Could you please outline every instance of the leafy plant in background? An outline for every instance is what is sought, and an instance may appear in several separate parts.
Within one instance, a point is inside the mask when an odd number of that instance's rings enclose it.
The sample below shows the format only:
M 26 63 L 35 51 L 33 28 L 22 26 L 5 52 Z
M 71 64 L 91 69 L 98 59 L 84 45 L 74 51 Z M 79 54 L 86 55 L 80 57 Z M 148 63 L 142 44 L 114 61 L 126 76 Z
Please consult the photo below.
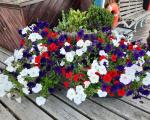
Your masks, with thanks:
M 91 9 L 90 7 L 87 13 L 87 17 L 86 15 L 87 19 L 87 25 L 88 23 L 87 29 L 93 30 L 95 29 L 99 31 L 102 30 L 103 27 L 111 27 L 114 19 L 113 15 L 107 10 L 96 6 L 91 6 Z
M 58 30 L 68 32 L 76 31 L 76 32 L 81 28 L 85 28 L 87 27 L 86 20 L 86 12 L 82 12 L 78 10 L 77 11 L 72 9 L 70 9 L 69 13 L 67 13 L 65 14 L 63 10 L 62 13 L 62 21 L 59 20 L 59 23 L 57 27 Z

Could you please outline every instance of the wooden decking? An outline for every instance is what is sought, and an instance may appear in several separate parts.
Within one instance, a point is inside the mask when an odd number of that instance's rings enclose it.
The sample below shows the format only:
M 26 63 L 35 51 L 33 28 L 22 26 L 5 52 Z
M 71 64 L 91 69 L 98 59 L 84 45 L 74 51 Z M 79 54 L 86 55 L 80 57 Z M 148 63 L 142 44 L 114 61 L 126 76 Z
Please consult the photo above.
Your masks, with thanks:
M 54 94 L 50 95 L 45 105 L 41 107 L 39 107 L 35 102 L 35 96 L 31 96 L 22 98 L 22 103 L 20 104 L 13 100 L 9 100 L 8 98 L 0 98 L 0 120 L 150 120 L 150 98 L 143 98 L 142 102 L 138 100 L 134 100 L 131 98 L 126 98 L 126 97 L 118 99 L 116 98 L 91 98 L 87 99 L 84 103 L 79 106 L 76 105 L 65 97 L 66 91 L 65 89 L 61 88 L 61 90 L 56 91 Z M 1 48 L 0 49 L 0 67 L 3 68 L 6 66 L 2 63 L 11 53 Z

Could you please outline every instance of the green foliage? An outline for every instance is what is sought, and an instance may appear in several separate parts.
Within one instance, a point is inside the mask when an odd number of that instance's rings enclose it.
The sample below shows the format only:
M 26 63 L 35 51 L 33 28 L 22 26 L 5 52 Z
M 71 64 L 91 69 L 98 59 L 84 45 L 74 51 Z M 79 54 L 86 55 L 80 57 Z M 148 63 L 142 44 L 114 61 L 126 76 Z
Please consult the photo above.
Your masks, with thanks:
M 81 28 L 86 28 L 87 24 L 86 23 L 86 12 L 82 12 L 78 10 L 77 11 L 72 9 L 70 9 L 69 13 L 65 14 L 63 10 L 62 13 L 62 21 L 59 20 L 59 25 L 57 26 L 58 30 L 60 30 L 68 32 L 77 31 Z
M 87 27 L 88 29 L 93 30 L 95 29 L 99 31 L 103 28 L 101 27 L 111 27 L 112 24 L 114 19 L 113 15 L 107 10 L 96 6 L 90 6 L 92 7 L 88 10 L 87 17 L 87 21 L 88 27 Z

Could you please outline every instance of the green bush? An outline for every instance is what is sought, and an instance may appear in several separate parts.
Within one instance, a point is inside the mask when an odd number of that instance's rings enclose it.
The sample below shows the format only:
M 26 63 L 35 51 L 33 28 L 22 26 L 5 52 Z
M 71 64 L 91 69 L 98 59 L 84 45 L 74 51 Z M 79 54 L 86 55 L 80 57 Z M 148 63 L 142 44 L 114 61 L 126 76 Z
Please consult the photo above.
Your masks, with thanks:
M 111 27 L 114 19 L 114 17 L 108 10 L 95 6 L 91 6 L 87 13 L 87 25 L 88 23 L 87 29 L 92 30 L 96 29 L 96 30 L 100 31 L 103 27 Z
M 58 23 L 57 29 L 60 31 L 70 32 L 74 31 L 75 32 L 79 31 L 80 28 L 82 28 L 86 29 L 87 25 L 86 20 L 86 12 L 82 12 L 78 10 L 77 11 L 72 9 L 70 9 L 69 13 L 67 13 L 65 14 L 63 10 L 62 13 L 62 21 L 59 20 L 59 25 Z
M 91 6 L 87 12 L 82 12 L 79 10 L 75 11 L 77 10 L 70 9 L 69 13 L 64 13 L 64 11 L 62 11 L 62 20 L 59 20 L 59 24 L 58 25 L 55 29 L 57 31 L 74 32 L 80 31 L 79 30 L 80 28 L 84 29 L 88 31 L 92 31 L 92 32 L 96 30 L 99 31 L 101 31 L 103 27 L 111 27 L 114 19 L 113 15 L 107 10 L 96 6 Z

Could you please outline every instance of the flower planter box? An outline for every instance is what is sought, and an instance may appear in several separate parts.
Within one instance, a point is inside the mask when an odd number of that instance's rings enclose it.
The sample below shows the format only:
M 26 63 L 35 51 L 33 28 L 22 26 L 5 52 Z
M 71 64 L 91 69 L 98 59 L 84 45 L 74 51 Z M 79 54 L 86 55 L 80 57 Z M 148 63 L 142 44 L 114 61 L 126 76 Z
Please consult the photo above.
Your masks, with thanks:
M 18 41 L 20 38 L 18 33 L 18 29 L 22 28 L 27 25 L 32 24 L 30 23 L 35 22 L 39 19 L 44 21 L 48 21 L 50 23 L 51 27 L 55 26 L 57 24 L 59 16 L 61 15 L 61 10 L 67 10 L 71 7 L 75 9 L 79 7 L 80 3 L 80 1 L 75 0 L 69 1 L 71 0 L 19 0 L 1 0 L 0 3 L 0 38 L 1 38 L 0 42 L 0 46 L 1 46 L 11 51 L 12 51 L 16 48 L 18 48 Z

